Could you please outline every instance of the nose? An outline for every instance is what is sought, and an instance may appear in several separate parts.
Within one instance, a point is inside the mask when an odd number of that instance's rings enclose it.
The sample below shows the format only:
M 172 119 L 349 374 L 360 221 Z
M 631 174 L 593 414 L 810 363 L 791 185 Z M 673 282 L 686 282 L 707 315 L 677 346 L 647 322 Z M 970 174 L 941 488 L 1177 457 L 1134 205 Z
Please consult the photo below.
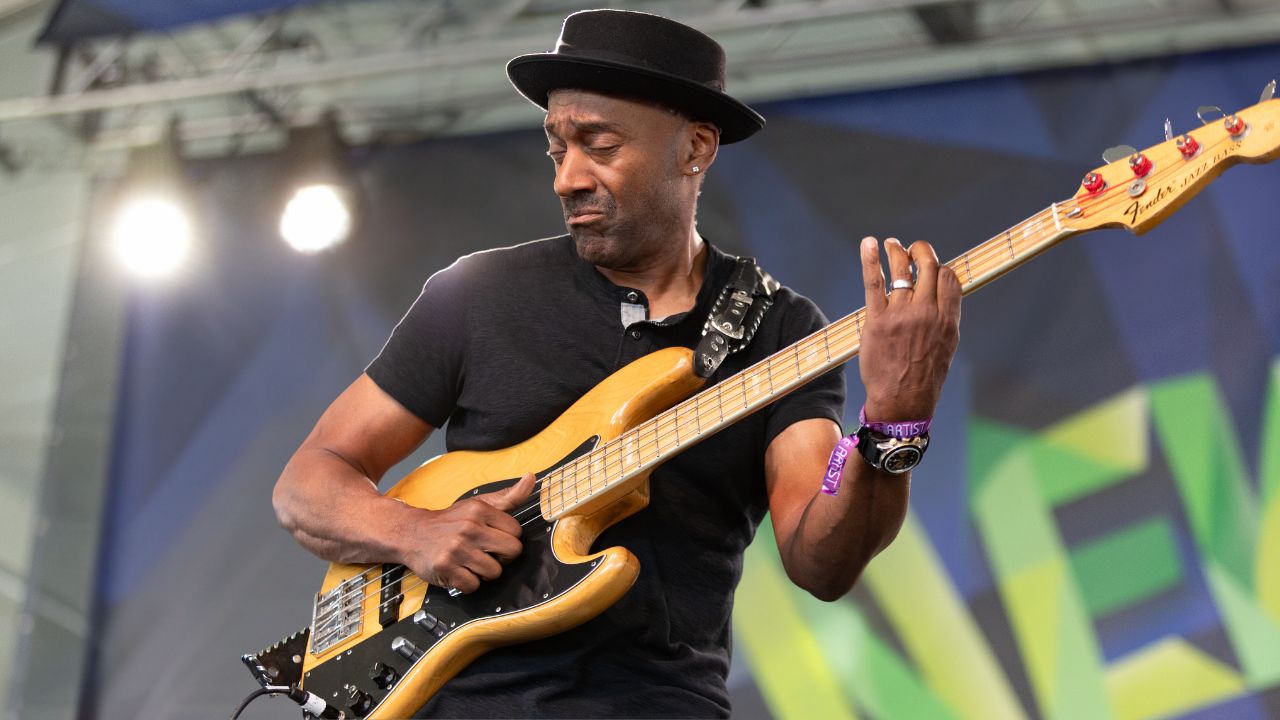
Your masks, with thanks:
M 563 198 L 569 198 L 581 192 L 590 192 L 594 191 L 595 180 L 591 173 L 589 159 L 581 152 L 571 146 L 566 151 L 557 167 L 553 187 L 556 194 Z

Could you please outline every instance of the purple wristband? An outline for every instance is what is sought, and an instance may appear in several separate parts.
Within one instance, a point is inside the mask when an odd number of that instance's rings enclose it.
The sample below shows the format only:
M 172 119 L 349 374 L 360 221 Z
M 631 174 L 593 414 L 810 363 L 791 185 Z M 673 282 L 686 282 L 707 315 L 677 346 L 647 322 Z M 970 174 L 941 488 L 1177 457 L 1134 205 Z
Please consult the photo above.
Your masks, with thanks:
M 859 424 L 879 434 L 898 439 L 905 439 L 918 437 L 928 433 L 932 422 L 932 418 L 915 421 L 905 421 L 889 423 L 879 422 L 868 422 L 864 404 L 859 414 Z
M 821 492 L 830 495 L 836 495 L 840 487 L 844 467 L 848 457 L 854 453 L 858 443 L 857 435 L 850 435 L 841 439 L 832 452 L 827 471 L 824 477 Z

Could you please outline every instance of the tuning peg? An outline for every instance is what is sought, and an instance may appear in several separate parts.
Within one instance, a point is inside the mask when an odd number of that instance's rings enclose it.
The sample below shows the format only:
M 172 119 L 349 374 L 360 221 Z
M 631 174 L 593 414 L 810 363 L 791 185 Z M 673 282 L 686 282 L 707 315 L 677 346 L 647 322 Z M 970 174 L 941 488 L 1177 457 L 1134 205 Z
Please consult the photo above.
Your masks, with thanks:
M 1166 141 L 1173 139 L 1173 134 L 1171 122 L 1170 118 L 1166 118 L 1163 125 L 1164 137 Z
M 1109 164 L 1132 156 L 1137 152 L 1134 147 L 1127 145 L 1120 145 L 1106 149 L 1102 154 L 1103 160 Z
M 1259 102 L 1264 102 L 1273 98 L 1275 94 L 1276 86 L 1276 80 L 1272 79 L 1264 88 L 1261 94 Z
M 1203 124 L 1207 125 L 1218 119 L 1225 117 L 1225 112 L 1219 107 L 1206 105 L 1198 108 L 1196 113 L 1198 118 Z M 1206 115 L 1217 113 L 1216 117 L 1206 118 Z

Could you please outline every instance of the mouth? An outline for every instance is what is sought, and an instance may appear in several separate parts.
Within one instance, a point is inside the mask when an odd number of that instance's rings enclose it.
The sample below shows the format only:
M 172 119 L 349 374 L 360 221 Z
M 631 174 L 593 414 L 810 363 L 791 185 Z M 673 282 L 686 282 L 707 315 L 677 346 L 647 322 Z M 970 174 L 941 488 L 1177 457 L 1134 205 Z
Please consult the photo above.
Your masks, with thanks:
M 587 211 L 589 212 L 578 212 L 568 215 L 565 221 L 572 226 L 577 226 L 591 224 L 600 221 L 606 216 L 601 212 Z

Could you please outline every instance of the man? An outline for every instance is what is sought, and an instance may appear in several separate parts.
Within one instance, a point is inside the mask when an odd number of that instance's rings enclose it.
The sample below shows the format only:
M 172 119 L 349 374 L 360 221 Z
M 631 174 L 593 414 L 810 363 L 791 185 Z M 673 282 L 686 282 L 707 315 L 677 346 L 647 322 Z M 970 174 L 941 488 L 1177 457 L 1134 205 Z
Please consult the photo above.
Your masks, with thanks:
M 509 513 L 534 489 L 531 474 L 510 489 L 430 512 L 387 499 L 375 489 L 383 474 L 447 420 L 449 450 L 505 448 L 534 434 L 595 384 L 630 361 L 662 347 L 693 344 L 735 261 L 710 245 L 694 226 L 697 194 L 721 143 L 741 140 L 763 127 L 763 118 L 723 92 L 724 51 L 706 35 L 661 17 L 622 11 L 588 11 L 568 17 L 555 52 L 515 58 L 507 68 L 514 86 L 546 111 L 545 131 L 569 235 L 469 256 L 431 278 L 376 360 L 328 409 L 282 473 L 273 498 L 281 521 L 305 547 L 333 562 L 401 563 L 430 582 L 468 592 L 497 577 L 521 548 L 519 526 Z M 487 653 L 444 687 L 423 712 L 443 716 L 728 716 L 729 613 L 745 547 L 768 510 L 783 563 L 793 582 L 820 598 L 833 601 L 849 590 L 869 560 L 892 541 L 907 511 L 908 475 L 892 475 L 857 457 L 849 460 L 838 492 L 820 492 L 839 433 L 844 393 L 842 374 L 834 371 L 673 459 L 652 474 L 650 507 L 605 531 L 597 546 L 624 545 L 640 558 L 641 577 L 623 599 L 596 619 L 558 636 Z M 866 237 L 860 249 L 868 304 L 860 364 L 870 421 L 922 420 L 931 416 L 958 340 L 960 285 L 924 242 L 905 249 L 892 238 L 884 243 L 895 290 L 886 295 L 877 241 Z M 730 356 L 711 381 L 718 381 L 826 325 L 813 303 L 783 287 L 746 351 Z

